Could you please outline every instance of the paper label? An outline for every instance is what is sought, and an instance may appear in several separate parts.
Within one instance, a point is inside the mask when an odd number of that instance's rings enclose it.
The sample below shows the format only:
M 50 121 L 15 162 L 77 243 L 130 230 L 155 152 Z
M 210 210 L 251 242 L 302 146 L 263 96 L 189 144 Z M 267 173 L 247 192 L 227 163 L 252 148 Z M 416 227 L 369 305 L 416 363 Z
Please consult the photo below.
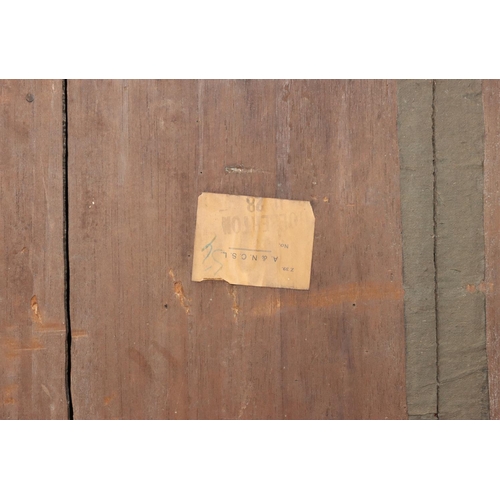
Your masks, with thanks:
M 196 227 L 194 247 L 192 280 L 197 282 L 205 280 L 222 279 L 232 284 L 309 290 L 315 219 L 310 202 L 208 193 L 202 193 L 198 199 Z

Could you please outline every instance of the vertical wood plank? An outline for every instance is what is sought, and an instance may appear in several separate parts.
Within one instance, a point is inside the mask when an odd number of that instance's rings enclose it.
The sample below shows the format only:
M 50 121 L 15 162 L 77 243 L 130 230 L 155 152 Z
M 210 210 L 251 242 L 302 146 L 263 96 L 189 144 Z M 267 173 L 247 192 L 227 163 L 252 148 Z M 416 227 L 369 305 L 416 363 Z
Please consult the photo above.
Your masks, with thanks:
M 201 312 L 194 317 L 191 352 L 194 359 L 204 359 L 205 346 L 210 346 L 211 361 L 202 364 L 196 363 L 191 366 L 190 392 L 193 402 L 190 414 L 191 418 L 242 418 L 283 419 L 281 356 L 281 337 L 279 317 L 278 291 L 274 289 L 237 286 L 215 281 L 191 285 L 194 300 Z M 200 153 L 196 196 L 204 191 L 267 197 L 274 197 L 276 186 L 276 97 L 273 82 L 254 80 L 234 81 L 198 81 L 200 125 Z M 207 393 L 215 399 L 212 405 L 205 401 Z M 194 238 L 194 216 L 189 223 Z
M 404 341 L 395 84 L 386 82 L 291 82 L 243 81 L 73 81 L 69 82 L 69 149 L 71 305 L 72 327 L 80 332 L 73 344 L 73 397 L 75 418 L 405 418 Z M 306 292 L 233 286 L 222 282 L 190 282 L 197 196 L 204 191 L 311 200 L 317 218 L 311 290 Z
M 81 332 L 72 343 L 72 389 L 75 418 L 187 418 L 189 405 L 188 384 L 188 349 L 192 324 L 189 273 L 192 245 L 190 220 L 195 212 L 193 206 L 198 138 L 197 89 L 195 82 L 68 81 L 69 161 L 69 235 L 71 282 L 71 311 L 73 328 Z
M 395 82 L 379 81 L 301 81 L 279 84 L 279 98 L 283 103 L 279 115 L 279 137 L 286 137 L 286 162 L 278 175 L 279 193 L 294 199 L 311 199 L 316 217 L 315 242 L 310 292 L 282 290 L 280 300 L 280 317 L 283 348 L 284 410 L 286 418 L 390 419 L 407 417 L 404 369 L 405 358 L 402 274 L 402 257 L 397 129 L 397 91 Z
M 480 291 L 486 294 L 486 332 L 488 363 L 490 419 L 500 419 L 500 273 L 500 175 L 498 174 L 500 166 L 500 80 L 484 80 L 482 84 L 484 118 L 485 126 L 484 159 L 484 230 L 486 263 L 485 282 L 480 284 Z
M 410 419 L 436 419 L 438 411 L 437 406 L 437 348 L 435 284 L 434 241 L 434 203 L 433 112 L 433 80 L 402 80 L 397 82 L 398 88 L 398 137 L 401 172 L 401 194 L 405 304 L 406 352 L 406 380 L 408 411 Z
M 476 80 L 437 80 L 435 87 L 435 154 L 436 188 L 436 261 L 438 345 L 438 407 L 439 419 L 484 419 L 489 417 L 487 367 L 485 329 L 485 299 L 481 289 L 485 275 L 483 221 L 483 197 L 484 123 L 481 90 L 481 82 Z
M 64 267 L 63 249 L 62 122 L 62 81 L 0 81 L 0 357 L 0 419 L 66 419 L 65 368 Z

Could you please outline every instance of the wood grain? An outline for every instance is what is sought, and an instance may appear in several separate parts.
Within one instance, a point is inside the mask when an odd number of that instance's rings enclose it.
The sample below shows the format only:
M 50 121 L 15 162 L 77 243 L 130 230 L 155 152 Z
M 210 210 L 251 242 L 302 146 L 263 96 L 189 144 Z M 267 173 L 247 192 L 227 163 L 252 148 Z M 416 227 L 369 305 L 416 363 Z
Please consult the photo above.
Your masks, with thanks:
M 175 81 L 70 81 L 68 85 L 71 312 L 73 330 L 72 387 L 75 418 L 236 419 L 405 418 L 404 337 L 396 84 L 383 81 Z M 220 281 L 190 282 L 197 196 L 203 191 L 310 200 L 317 218 L 310 291 L 233 286 Z
M 395 82 L 377 81 L 303 81 L 278 84 L 278 147 L 287 154 L 278 158 L 278 195 L 295 199 L 311 199 L 316 217 L 315 242 L 310 290 L 302 295 L 286 290 L 281 291 L 280 323 L 282 339 L 283 393 L 286 418 L 384 419 L 406 418 L 405 365 L 399 172 L 397 137 L 397 90 Z
M 0 81 L 0 229 L 0 419 L 66 419 L 65 370 L 64 266 L 63 254 L 62 117 L 62 81 Z
M 500 257 L 500 177 L 498 173 L 500 165 L 500 80 L 484 80 L 482 84 L 482 91 L 485 129 L 484 152 L 484 232 L 486 267 L 485 274 L 485 281 L 476 288 L 476 293 L 484 293 L 486 297 L 486 332 L 488 363 L 490 419 L 500 419 L 500 277 L 499 273 Z

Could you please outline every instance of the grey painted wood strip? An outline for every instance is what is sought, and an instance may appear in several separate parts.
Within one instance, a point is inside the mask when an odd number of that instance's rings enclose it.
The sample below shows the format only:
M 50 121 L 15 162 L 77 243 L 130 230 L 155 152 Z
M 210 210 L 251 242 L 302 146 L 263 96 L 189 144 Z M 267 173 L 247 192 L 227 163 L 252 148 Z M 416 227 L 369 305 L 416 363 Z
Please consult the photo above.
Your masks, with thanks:
M 484 419 L 489 417 L 485 323 L 485 300 L 481 285 L 484 279 L 483 190 L 484 127 L 481 86 L 481 81 L 461 80 L 444 81 L 438 80 L 435 85 L 434 105 L 436 190 L 436 259 L 438 350 L 438 407 L 439 419 Z
M 433 153 L 433 84 L 431 80 L 399 80 L 398 85 L 398 136 L 400 155 L 403 240 L 403 266 L 405 298 L 406 350 L 406 380 L 408 413 L 410 419 L 435 419 L 437 415 L 437 361 L 435 293 L 434 238 L 433 230 L 434 222 L 434 176 Z

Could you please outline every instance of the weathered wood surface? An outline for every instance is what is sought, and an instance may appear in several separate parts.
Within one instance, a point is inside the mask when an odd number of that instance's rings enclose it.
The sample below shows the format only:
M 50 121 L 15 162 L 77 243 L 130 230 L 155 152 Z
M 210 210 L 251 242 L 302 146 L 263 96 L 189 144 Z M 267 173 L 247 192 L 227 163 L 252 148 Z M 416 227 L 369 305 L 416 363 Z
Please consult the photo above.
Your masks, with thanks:
M 71 312 L 73 332 L 72 387 L 75 418 L 301 418 L 406 418 L 404 369 L 405 365 L 396 86 L 395 82 L 372 81 L 70 81 L 68 86 Z M 223 282 L 190 282 L 197 196 L 203 191 L 310 200 L 317 220 L 310 291 L 302 291 L 233 286 Z
M 477 291 L 486 294 L 486 332 L 487 342 L 490 419 L 500 419 L 500 278 L 499 270 L 500 266 L 500 123 L 500 80 L 485 80 L 482 87 L 485 128 L 484 159 L 484 232 L 486 267 L 485 276 L 485 282 L 480 284 Z
M 405 418 L 405 370 L 399 184 L 401 179 L 405 261 L 407 390 L 410 418 L 488 418 L 499 418 L 500 369 L 497 286 L 499 187 L 497 172 L 499 134 L 499 81 L 483 81 L 483 95 L 478 81 L 435 81 L 404 81 L 397 83 L 377 81 L 132 81 L 70 81 L 69 90 L 71 309 L 73 317 L 73 392 L 76 418 Z M 62 85 L 60 81 L 3 81 L 0 85 L 0 257 L 0 418 L 66 418 L 65 369 L 62 148 Z M 317 218 L 311 287 L 308 292 L 235 286 L 220 282 L 190 282 L 197 195 L 205 191 L 310 200 Z M 485 278 L 482 225 L 483 141 L 484 131 L 484 236 L 486 256 Z
M 340 82 L 336 81 L 279 83 L 278 103 L 278 196 L 311 200 L 316 217 L 316 231 L 311 288 L 303 297 L 289 290 L 281 291 L 281 330 L 284 373 L 283 380 L 284 414 L 289 418 L 406 418 L 403 302 L 398 148 L 397 143 L 397 91 L 395 82 L 377 81 Z
M 66 418 L 65 372 L 65 337 L 63 235 L 62 136 L 62 81 L 0 81 L 0 419 L 55 419 Z

